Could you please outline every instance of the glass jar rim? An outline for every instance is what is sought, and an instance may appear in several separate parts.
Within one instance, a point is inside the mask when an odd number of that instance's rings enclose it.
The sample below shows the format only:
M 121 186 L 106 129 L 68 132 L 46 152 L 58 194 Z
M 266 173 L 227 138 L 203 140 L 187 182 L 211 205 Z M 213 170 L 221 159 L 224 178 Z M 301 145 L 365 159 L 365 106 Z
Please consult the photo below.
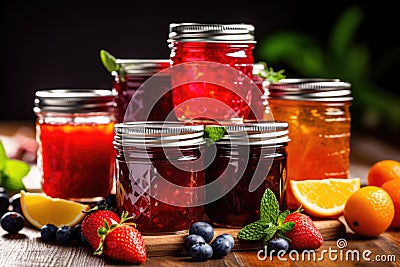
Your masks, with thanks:
M 56 89 L 36 90 L 34 102 L 34 112 L 37 113 L 43 112 L 68 113 L 78 113 L 101 112 L 113 111 L 116 107 L 115 96 L 111 90 L 103 89 L 63 89 L 60 88 Z
M 138 146 L 161 147 L 172 147 L 196 145 L 204 144 L 205 142 L 203 137 L 204 133 L 204 126 L 200 124 L 186 124 L 182 122 L 168 121 L 163 122 L 155 121 L 141 121 L 139 122 L 133 122 L 119 123 L 114 125 L 114 130 L 115 134 L 114 143 L 117 146 Z
M 245 145 L 266 145 L 279 144 L 286 143 L 290 141 L 288 134 L 289 134 L 288 127 L 288 122 L 278 121 L 260 121 L 256 122 L 246 122 L 242 124 L 234 124 L 222 125 L 226 129 L 226 133 L 221 139 L 216 142 L 218 144 Z M 206 127 L 214 127 L 213 124 Z M 219 125 L 215 125 L 215 127 L 222 127 Z
M 292 100 L 334 102 L 344 102 L 351 101 L 354 99 L 351 95 L 351 83 L 343 81 L 339 79 L 309 78 L 300 78 L 302 79 L 293 78 L 289 79 L 283 79 L 277 82 L 271 82 L 265 81 L 263 84 L 266 98 Z
M 206 42 L 251 43 L 256 43 L 254 35 L 254 26 L 250 24 L 241 23 L 225 24 L 218 24 L 196 23 L 171 23 L 169 27 L 169 37 L 168 42 L 178 41 L 181 42 Z
M 129 74 L 138 75 L 152 75 L 160 71 L 169 67 L 170 67 L 170 60 L 168 59 L 116 59 L 116 63 L 120 65 L 125 73 Z M 120 73 L 114 72 L 113 73 L 114 76 L 119 74 Z

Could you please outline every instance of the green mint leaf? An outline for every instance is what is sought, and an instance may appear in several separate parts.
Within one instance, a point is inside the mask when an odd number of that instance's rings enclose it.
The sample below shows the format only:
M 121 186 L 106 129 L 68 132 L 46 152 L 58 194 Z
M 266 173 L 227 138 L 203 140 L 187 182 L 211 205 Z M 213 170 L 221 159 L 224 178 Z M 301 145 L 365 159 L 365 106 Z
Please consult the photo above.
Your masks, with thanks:
M 116 62 L 116 58 L 108 52 L 105 50 L 100 50 L 100 58 L 103 65 L 107 70 L 108 72 L 119 71 L 120 69 L 119 63 L 118 65 Z
M 263 240 L 263 244 L 266 245 L 270 239 L 272 239 L 275 235 L 276 231 L 277 233 L 278 227 L 274 225 L 271 225 L 267 230 Z
M 210 139 L 214 142 L 215 142 L 221 139 L 226 133 L 226 127 L 222 126 L 206 126 L 204 130 L 204 137 Z
M 256 241 L 262 239 L 267 234 L 268 230 L 268 228 L 272 225 L 259 220 L 257 221 L 247 225 L 240 230 L 237 236 L 237 237 L 241 239 L 248 240 Z
M 14 192 L 18 192 L 21 190 L 26 190 L 22 180 L 29 172 L 30 170 L 30 166 L 26 163 L 19 160 L 9 159 L 5 161 L 5 166 L 3 170 L 3 177 L 2 186 L 7 190 Z
M 278 226 L 282 225 L 286 218 L 290 213 L 290 211 L 289 210 L 285 210 L 285 211 L 279 214 L 277 221 Z
M 280 211 L 279 208 L 279 204 L 273 191 L 268 188 L 267 188 L 264 193 L 261 200 L 260 213 L 260 220 L 265 222 L 268 223 L 276 224 Z
M 4 168 L 6 163 L 7 157 L 2 141 L 0 139 L 0 179 L 1 177 L 1 172 Z
M 281 70 L 277 72 L 274 71 L 272 67 L 261 70 L 260 69 L 259 76 L 265 79 L 270 82 L 277 82 L 281 80 L 282 79 L 286 78 L 286 75 L 282 74 L 284 73 L 284 70 Z

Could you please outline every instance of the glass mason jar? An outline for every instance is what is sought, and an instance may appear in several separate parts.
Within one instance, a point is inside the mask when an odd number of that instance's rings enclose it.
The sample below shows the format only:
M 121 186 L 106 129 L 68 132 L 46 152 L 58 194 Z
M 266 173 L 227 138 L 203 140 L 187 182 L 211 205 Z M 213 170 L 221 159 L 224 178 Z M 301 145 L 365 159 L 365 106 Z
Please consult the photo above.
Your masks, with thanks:
M 38 90 L 35 95 L 35 104 L 34 111 L 37 117 L 36 122 L 36 138 L 39 145 L 37 163 L 42 176 L 42 191 L 52 197 L 71 199 L 79 201 L 95 201 L 111 193 L 113 184 L 114 166 L 113 130 L 114 124 L 115 98 L 110 90 L 71 89 Z
M 274 119 L 287 121 L 289 125 L 289 136 L 291 141 L 288 147 L 288 181 L 293 180 L 336 178 L 348 178 L 350 155 L 350 138 L 351 118 L 349 109 L 352 101 L 350 83 L 334 79 L 286 79 L 266 85 L 266 97 Z M 295 200 L 288 184 L 288 209 L 298 209 L 299 203 Z
M 264 117 L 263 119 L 263 114 L 265 110 L 264 104 L 263 102 L 265 101 L 264 94 L 264 89 L 263 84 L 265 80 L 265 78 L 261 77 L 259 74 L 261 70 L 265 70 L 265 64 L 261 63 L 254 63 L 253 66 L 253 81 L 257 87 L 258 88 L 253 88 L 254 91 L 252 91 L 251 108 L 250 112 L 246 119 L 246 121 L 257 121 L 265 119 Z
M 255 43 L 254 38 L 254 26 L 247 24 L 208 24 L 186 23 L 172 23 L 170 27 L 169 41 L 171 65 L 176 68 L 171 68 L 172 96 L 174 111 L 178 120 L 189 121 L 194 119 L 228 120 L 234 119 L 239 120 L 246 118 L 250 111 L 249 104 L 251 100 L 251 81 L 254 60 L 252 52 Z
M 115 131 L 116 167 L 117 207 L 120 211 L 125 210 L 129 212 L 140 231 L 147 234 L 174 233 L 186 230 L 195 222 L 202 220 L 204 213 L 203 203 L 204 199 L 204 187 L 205 180 L 203 162 L 201 154 L 204 145 L 203 130 L 203 125 L 187 125 L 177 122 L 139 122 L 133 123 L 115 124 Z
M 288 134 L 288 124 L 284 122 L 262 122 L 258 123 L 248 123 L 241 125 L 226 125 L 226 135 L 215 143 L 217 151 L 214 161 L 206 168 L 206 184 L 215 183 L 211 190 L 206 191 L 207 200 L 206 211 L 207 215 L 214 224 L 225 227 L 240 228 L 259 219 L 261 198 L 267 188 L 271 189 L 275 195 L 283 211 L 285 207 L 286 199 L 286 146 L 289 141 Z M 222 196 L 213 202 L 210 198 L 215 198 L 216 195 Z M 213 197 L 207 195 L 212 193 Z
M 176 119 L 172 111 L 172 102 L 170 89 L 171 85 L 170 77 L 167 71 L 159 72 L 166 69 L 170 66 L 170 61 L 166 59 L 117 59 L 116 63 L 120 65 L 121 69 L 119 72 L 114 71 L 112 74 L 114 76 L 113 91 L 116 95 L 117 109 L 116 117 L 118 122 L 123 122 L 127 112 L 126 121 L 155 121 L 174 120 Z M 150 77 L 153 77 L 152 81 L 146 86 L 141 87 Z M 154 76 L 157 72 L 158 75 Z

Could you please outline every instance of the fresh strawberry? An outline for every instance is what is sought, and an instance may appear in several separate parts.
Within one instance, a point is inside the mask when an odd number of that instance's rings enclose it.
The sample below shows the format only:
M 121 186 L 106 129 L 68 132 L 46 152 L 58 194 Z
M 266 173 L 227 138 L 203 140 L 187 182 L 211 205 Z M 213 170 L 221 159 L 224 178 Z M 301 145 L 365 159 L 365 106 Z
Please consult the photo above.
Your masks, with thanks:
M 95 250 L 99 247 L 100 239 L 98 232 L 99 228 L 104 227 L 104 220 L 107 220 L 108 224 L 120 223 L 120 218 L 117 213 L 110 210 L 95 210 L 87 214 L 82 222 L 81 226 L 81 230 L 85 238 Z
M 286 217 L 285 222 L 294 222 L 295 224 L 294 228 L 290 231 L 284 234 L 292 241 L 288 243 L 291 249 L 300 250 L 313 250 L 317 249 L 322 246 L 323 242 L 323 238 L 321 234 L 314 224 L 312 220 L 306 215 L 299 212 L 295 212 L 290 214 Z
M 103 253 L 107 256 L 113 259 L 126 262 L 135 264 L 139 264 L 146 261 L 146 249 L 143 238 L 140 232 L 134 227 L 129 223 L 124 222 L 132 218 L 127 217 L 128 212 L 123 212 L 120 224 L 112 224 L 110 225 L 106 222 L 104 222 L 104 227 L 99 229 L 99 235 L 101 236 L 101 240 L 100 244 L 98 248 L 95 252 L 96 255 L 100 255 Z

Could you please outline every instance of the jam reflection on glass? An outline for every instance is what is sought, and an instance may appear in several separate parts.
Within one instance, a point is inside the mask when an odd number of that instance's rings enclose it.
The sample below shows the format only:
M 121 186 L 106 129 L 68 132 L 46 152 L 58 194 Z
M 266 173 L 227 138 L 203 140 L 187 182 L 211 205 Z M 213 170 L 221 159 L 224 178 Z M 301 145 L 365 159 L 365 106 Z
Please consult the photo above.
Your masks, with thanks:
M 122 80 L 120 76 L 116 75 L 114 80 L 113 89 L 116 93 L 116 101 L 117 105 L 116 116 L 118 122 L 123 122 L 128 106 L 131 105 L 127 121 L 164 121 L 168 116 L 168 120 L 176 120 L 172 110 L 171 84 L 170 76 L 166 74 L 160 74 L 153 77 L 152 83 L 157 85 L 146 87 L 142 87 L 140 91 L 139 88 L 152 76 L 146 75 L 136 75 L 126 74 Z M 150 90 L 143 90 L 145 89 L 152 89 Z
M 189 149 L 181 152 L 185 155 L 179 159 L 173 159 L 175 166 L 166 157 L 161 148 L 153 148 L 141 151 L 134 148 L 128 154 L 133 157 L 126 162 L 123 155 L 117 156 L 116 166 L 117 176 L 117 206 L 120 211 L 125 210 L 129 212 L 140 231 L 150 234 L 161 233 L 172 233 L 187 230 L 195 222 L 202 220 L 204 215 L 204 206 L 186 207 L 176 206 L 172 205 L 174 200 L 184 201 L 188 205 L 195 202 L 199 198 L 204 199 L 204 196 L 199 196 L 193 191 L 184 189 L 180 190 L 158 186 L 158 179 L 165 179 L 175 185 L 190 188 L 202 186 L 205 182 L 204 172 L 198 162 L 193 161 L 200 157 L 198 148 Z M 168 199 L 159 200 L 152 197 L 153 194 L 157 195 L 161 190 L 168 193 Z M 180 165 L 186 169 L 191 169 L 194 171 L 186 171 L 179 168 Z M 144 159 L 148 151 L 151 158 Z M 179 148 L 170 148 L 179 151 Z
M 281 145 L 274 147 L 264 148 L 262 154 L 260 146 L 250 146 L 249 157 L 243 157 L 230 152 L 238 149 L 226 145 L 217 145 L 217 155 L 212 164 L 206 168 L 206 182 L 207 184 L 223 176 L 238 182 L 228 193 L 219 199 L 206 205 L 206 212 L 211 221 L 219 226 L 239 228 L 256 221 L 260 218 L 260 205 L 262 196 L 267 188 L 271 189 L 277 198 L 281 210 L 285 209 L 286 197 L 286 155 L 285 146 Z M 249 192 L 249 185 L 256 171 L 257 168 L 257 175 L 264 174 L 265 176 L 261 185 L 254 192 Z M 242 172 L 242 176 L 238 175 Z
M 189 66 L 182 71 L 178 72 L 173 70 L 171 74 L 172 88 L 172 99 L 175 113 L 178 120 L 186 121 L 191 119 L 210 118 L 217 120 L 228 120 L 234 117 L 243 119 L 247 117 L 250 111 L 248 104 L 251 100 L 251 88 L 245 84 L 239 76 L 232 77 L 232 74 L 226 74 L 224 69 L 219 66 L 210 66 L 195 68 Z M 182 63 L 200 61 L 216 62 L 234 68 L 238 70 L 251 79 L 254 61 L 252 53 L 253 44 L 207 43 L 209 42 L 174 42 L 170 57 L 173 66 Z M 206 73 L 208 74 L 207 81 L 216 81 L 215 83 L 201 82 L 193 82 L 182 84 L 183 82 L 197 79 Z M 201 97 L 211 100 L 209 101 L 198 100 L 185 103 L 185 101 Z M 222 103 L 226 105 L 229 109 L 223 107 Z M 240 97 L 241 94 L 244 98 Z
M 287 121 L 289 126 L 289 136 L 291 141 L 287 148 L 288 154 L 288 180 L 322 179 L 329 178 L 347 178 L 350 161 L 350 117 L 349 104 L 341 104 L 335 103 L 328 104 L 321 102 L 280 100 L 274 99 L 268 99 L 270 107 L 276 120 L 280 120 Z M 295 199 L 288 185 L 287 201 L 289 209 L 297 209 L 299 204 Z
M 115 154 L 112 142 L 113 138 L 114 122 L 110 122 L 106 124 L 59 124 L 37 123 L 37 133 L 40 152 L 38 156 L 38 163 L 43 175 L 42 186 L 43 191 L 49 196 L 58 198 L 85 199 L 104 197 L 111 192 L 113 181 Z
M 251 109 L 247 118 L 248 121 L 256 121 L 263 120 L 264 113 L 265 109 L 264 103 L 265 101 L 264 96 L 264 92 L 263 83 L 265 79 L 258 75 L 253 73 L 253 81 L 257 87 L 259 91 L 255 91 L 255 88 L 253 88 L 251 103 Z

